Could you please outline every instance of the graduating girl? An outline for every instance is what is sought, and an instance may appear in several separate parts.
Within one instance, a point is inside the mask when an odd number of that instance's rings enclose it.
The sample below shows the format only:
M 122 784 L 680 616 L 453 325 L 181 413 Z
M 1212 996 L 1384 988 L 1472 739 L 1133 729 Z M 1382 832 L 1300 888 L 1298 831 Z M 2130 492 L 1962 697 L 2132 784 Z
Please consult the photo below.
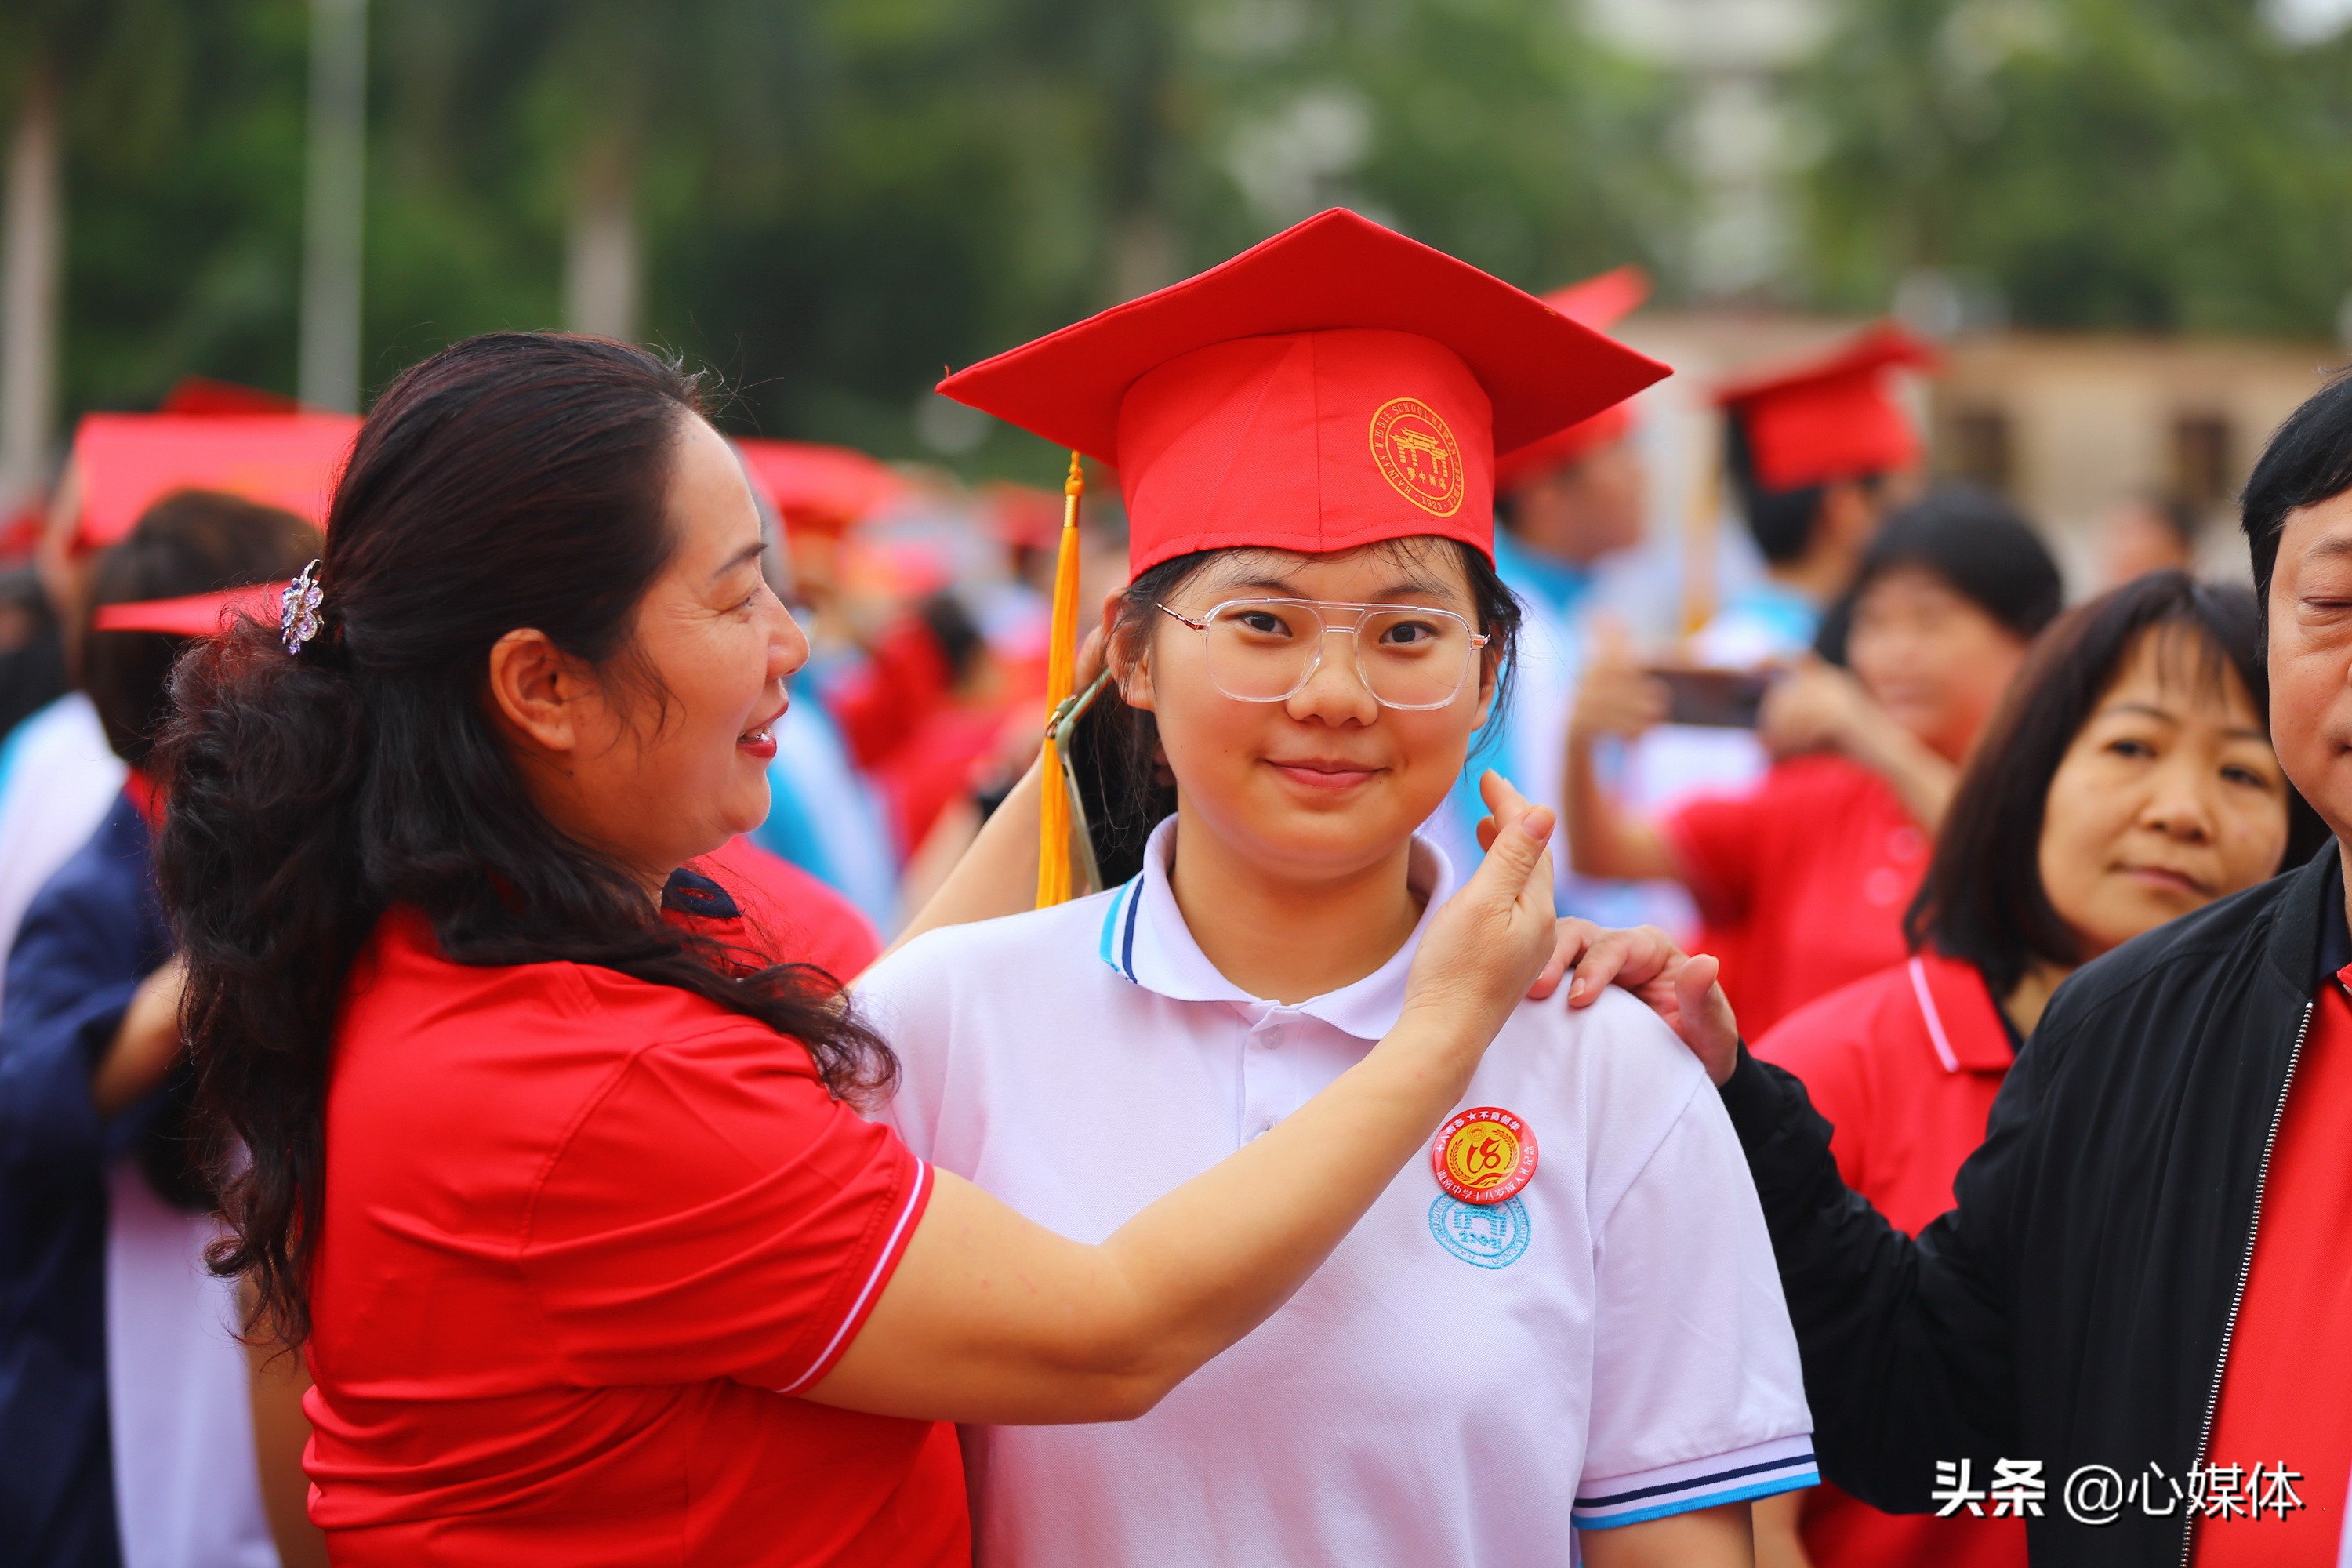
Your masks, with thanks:
M 1409 968 L 1455 872 L 1417 829 L 1443 803 L 1504 671 L 1517 612 L 1491 566 L 1493 456 L 1593 414 L 1656 377 L 1660 369 L 1483 273 L 1343 212 L 1326 213 L 1207 273 L 950 377 L 943 391 L 1119 468 L 1136 575 L 1106 616 L 1116 696 L 1100 700 L 1087 752 L 1130 763 L 1144 798 L 1095 780 L 1105 862 L 1140 844 L 1141 869 L 1112 890 L 1029 913 L 928 931 L 867 972 L 861 1004 L 902 1053 L 892 1120 L 914 1151 L 1073 1239 L 1107 1237 L 1155 1195 L 1271 1131 L 1361 1057 L 1398 1017 Z M 1559 1563 L 1577 1531 L 1589 1563 L 1746 1563 L 1748 1500 L 1812 1482 L 1809 1416 L 1767 1237 L 1727 1118 L 1691 1057 L 1639 1002 L 1612 993 L 1581 1011 L 1523 1002 L 1431 1144 L 1279 1311 L 1139 1421 L 1120 1426 L 966 1427 L 981 1563 Z

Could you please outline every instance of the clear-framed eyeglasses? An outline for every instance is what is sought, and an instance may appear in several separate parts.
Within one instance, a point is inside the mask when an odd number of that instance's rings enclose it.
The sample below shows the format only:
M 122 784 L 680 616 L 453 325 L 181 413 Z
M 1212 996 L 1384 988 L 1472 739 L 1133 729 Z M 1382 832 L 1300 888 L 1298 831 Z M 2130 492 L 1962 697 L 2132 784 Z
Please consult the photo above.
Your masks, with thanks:
M 1357 675 L 1368 691 L 1385 708 L 1423 711 L 1448 706 L 1464 689 L 1488 639 L 1462 616 L 1447 610 L 1414 605 L 1350 604 L 1269 597 L 1224 601 L 1195 617 L 1161 602 L 1157 607 L 1204 637 L 1209 679 L 1221 693 L 1234 700 L 1255 702 L 1283 702 L 1305 688 L 1319 668 L 1327 638 L 1333 634 L 1349 635 Z

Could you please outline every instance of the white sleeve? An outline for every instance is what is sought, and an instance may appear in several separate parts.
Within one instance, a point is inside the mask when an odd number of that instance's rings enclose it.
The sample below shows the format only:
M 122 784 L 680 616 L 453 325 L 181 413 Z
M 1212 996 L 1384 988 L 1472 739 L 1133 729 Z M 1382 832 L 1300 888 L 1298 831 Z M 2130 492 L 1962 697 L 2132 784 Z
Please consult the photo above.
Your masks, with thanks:
M 1738 1142 L 1717 1097 L 1701 1079 L 1682 1111 L 1599 1228 L 1598 1299 L 1590 1432 L 1572 1517 L 1580 1530 L 1604 1529 L 1813 1485 L 1818 1481 L 1799 1358 L 1761 1211 Z
M 890 1099 L 866 1111 L 870 1119 L 892 1126 L 914 1153 L 928 1163 L 934 1160 L 940 1103 L 940 1088 L 949 1042 L 941 964 L 921 962 L 929 933 L 873 966 L 855 984 L 850 994 L 860 1016 L 891 1048 L 898 1062 L 898 1084 Z

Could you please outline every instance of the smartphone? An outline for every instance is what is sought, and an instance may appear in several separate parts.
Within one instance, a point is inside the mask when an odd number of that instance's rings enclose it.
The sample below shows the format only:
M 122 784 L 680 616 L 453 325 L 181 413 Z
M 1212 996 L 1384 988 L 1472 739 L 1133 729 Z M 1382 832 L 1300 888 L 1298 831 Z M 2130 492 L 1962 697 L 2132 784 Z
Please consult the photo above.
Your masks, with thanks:
M 1666 686 L 1669 700 L 1668 723 L 1707 727 L 1752 729 L 1757 726 L 1762 701 L 1771 678 L 1761 672 L 1699 668 L 1654 667 L 1644 673 Z

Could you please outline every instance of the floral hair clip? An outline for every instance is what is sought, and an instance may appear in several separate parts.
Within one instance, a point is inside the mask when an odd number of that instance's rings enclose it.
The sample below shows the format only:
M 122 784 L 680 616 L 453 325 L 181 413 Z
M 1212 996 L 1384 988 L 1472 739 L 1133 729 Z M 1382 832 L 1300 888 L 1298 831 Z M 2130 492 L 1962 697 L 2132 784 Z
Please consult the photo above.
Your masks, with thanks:
M 319 613 L 323 595 L 315 578 L 320 561 L 314 559 L 289 585 L 283 594 L 281 616 L 281 641 L 288 654 L 296 655 L 319 634 L 321 625 Z

